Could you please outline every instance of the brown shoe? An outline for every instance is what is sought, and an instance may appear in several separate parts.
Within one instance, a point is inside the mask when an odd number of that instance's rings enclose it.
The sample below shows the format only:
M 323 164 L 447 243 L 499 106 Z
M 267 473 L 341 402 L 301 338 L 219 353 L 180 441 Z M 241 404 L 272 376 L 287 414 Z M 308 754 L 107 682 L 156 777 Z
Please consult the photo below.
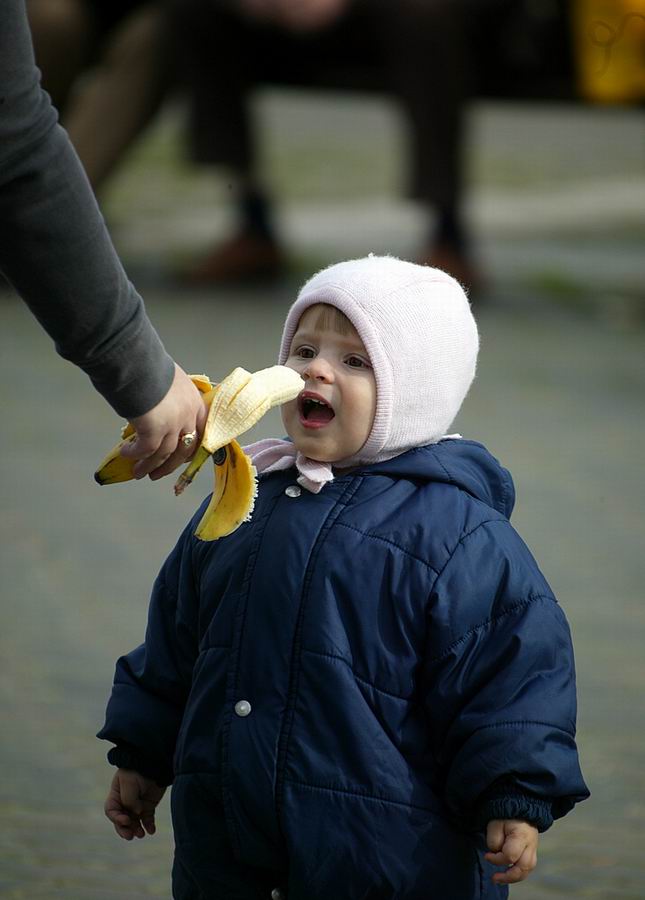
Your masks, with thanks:
M 216 247 L 194 268 L 186 274 L 185 280 L 194 286 L 239 283 L 272 280 L 281 274 L 284 269 L 284 258 L 280 246 L 271 239 L 243 231 Z
M 453 276 L 467 291 L 471 296 L 481 292 L 483 281 L 481 274 L 473 264 L 466 254 L 447 244 L 438 244 L 421 254 L 417 261 L 420 265 L 426 265 L 438 268 Z

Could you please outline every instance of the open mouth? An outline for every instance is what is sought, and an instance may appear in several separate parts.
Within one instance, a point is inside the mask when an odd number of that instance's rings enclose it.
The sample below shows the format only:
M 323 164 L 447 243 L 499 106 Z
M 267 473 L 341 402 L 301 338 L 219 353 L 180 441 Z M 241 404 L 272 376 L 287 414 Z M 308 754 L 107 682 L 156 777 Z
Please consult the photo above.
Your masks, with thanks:
M 319 395 L 308 392 L 304 392 L 299 395 L 298 404 L 301 422 L 308 427 L 320 427 L 329 423 L 335 416 L 333 408 Z

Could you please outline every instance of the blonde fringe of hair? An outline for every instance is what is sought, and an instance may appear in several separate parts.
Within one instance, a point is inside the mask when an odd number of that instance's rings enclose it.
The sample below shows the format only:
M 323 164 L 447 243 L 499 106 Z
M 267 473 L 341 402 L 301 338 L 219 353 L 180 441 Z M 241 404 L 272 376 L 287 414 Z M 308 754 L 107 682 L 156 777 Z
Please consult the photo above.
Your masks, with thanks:
M 340 310 L 329 304 L 319 304 L 320 308 L 318 314 L 314 327 L 318 330 L 331 330 L 341 335 L 347 336 L 356 330 L 347 316 Z

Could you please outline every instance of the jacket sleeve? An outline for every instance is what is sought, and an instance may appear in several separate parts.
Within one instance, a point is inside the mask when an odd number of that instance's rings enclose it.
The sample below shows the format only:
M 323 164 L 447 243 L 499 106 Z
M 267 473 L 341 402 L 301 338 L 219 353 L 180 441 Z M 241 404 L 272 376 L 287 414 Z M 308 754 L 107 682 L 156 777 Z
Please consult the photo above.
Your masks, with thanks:
M 529 551 L 507 520 L 486 522 L 463 536 L 434 586 L 429 609 L 427 660 L 424 667 L 426 705 L 431 725 L 432 745 L 445 788 L 445 801 L 453 818 L 464 827 L 481 828 L 492 818 L 524 818 L 543 830 L 589 794 L 580 772 L 575 741 L 576 697 L 573 651 L 567 621 Z
M 114 249 L 82 167 L 46 93 L 40 87 L 23 0 L 2 0 L 0 7 L 0 268 L 53 340 L 60 355 L 82 368 L 117 413 L 129 419 L 149 411 L 165 396 L 173 381 L 174 365 L 145 313 L 143 301 L 127 278 Z
M 165 785 L 172 781 L 174 750 L 189 690 L 198 649 L 198 597 L 194 576 L 191 550 L 194 522 L 191 522 L 162 568 L 153 588 L 144 643 L 117 661 L 114 682 L 107 708 L 105 724 L 97 736 L 118 745 L 107 755 L 111 764 L 135 769 Z

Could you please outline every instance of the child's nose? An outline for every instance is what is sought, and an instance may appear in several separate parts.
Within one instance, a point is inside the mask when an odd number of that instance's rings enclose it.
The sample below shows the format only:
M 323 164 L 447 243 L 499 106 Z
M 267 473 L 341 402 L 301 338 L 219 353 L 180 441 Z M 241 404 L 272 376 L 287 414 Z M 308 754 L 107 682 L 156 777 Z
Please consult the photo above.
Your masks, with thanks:
M 333 368 L 326 359 L 320 355 L 309 361 L 309 362 L 303 373 L 305 378 L 327 382 L 333 381 Z

